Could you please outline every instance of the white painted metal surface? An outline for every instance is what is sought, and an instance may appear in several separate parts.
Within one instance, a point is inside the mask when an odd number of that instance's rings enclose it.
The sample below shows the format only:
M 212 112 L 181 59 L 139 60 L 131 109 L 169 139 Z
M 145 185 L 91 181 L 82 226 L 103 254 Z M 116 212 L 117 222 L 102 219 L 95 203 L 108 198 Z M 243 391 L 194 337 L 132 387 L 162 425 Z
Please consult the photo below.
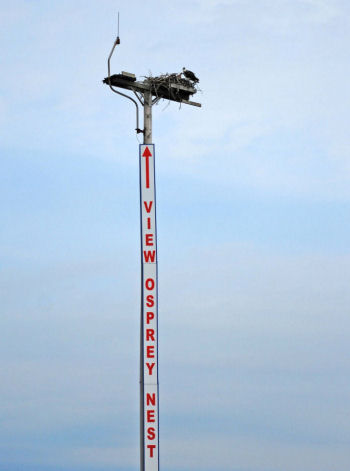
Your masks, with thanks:
M 159 471 L 159 424 L 158 401 L 158 343 L 157 268 L 156 212 L 155 187 L 154 144 L 140 145 L 140 189 L 141 223 L 142 275 L 142 342 L 141 389 L 143 396 L 142 404 L 143 408 L 143 429 L 140 435 L 143 437 L 144 471 Z

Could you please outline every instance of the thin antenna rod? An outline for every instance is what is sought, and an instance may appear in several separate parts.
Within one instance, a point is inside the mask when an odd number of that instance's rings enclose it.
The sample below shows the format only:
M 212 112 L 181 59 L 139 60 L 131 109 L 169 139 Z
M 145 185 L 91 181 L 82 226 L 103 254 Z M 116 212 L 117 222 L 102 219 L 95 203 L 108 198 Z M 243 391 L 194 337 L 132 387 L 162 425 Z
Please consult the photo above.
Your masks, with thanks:
M 117 45 L 121 44 L 120 43 L 119 32 L 119 11 L 118 13 L 118 35 L 113 45 L 112 49 L 110 53 L 107 61 L 108 65 L 108 84 L 111 90 L 115 93 L 128 99 L 134 103 L 136 107 L 136 129 L 135 129 L 137 133 L 141 133 L 144 131 L 139 128 L 139 110 L 138 103 L 131 97 L 130 96 L 118 91 L 113 87 L 111 83 L 110 68 L 110 64 L 111 58 Z

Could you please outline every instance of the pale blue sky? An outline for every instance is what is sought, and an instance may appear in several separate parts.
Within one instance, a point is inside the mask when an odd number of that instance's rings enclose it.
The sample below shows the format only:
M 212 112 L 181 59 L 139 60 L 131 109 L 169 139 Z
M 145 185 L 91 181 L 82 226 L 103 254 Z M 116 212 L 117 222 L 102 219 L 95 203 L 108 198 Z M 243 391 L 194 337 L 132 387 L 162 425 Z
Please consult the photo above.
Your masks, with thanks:
M 344 0 L 205 0 L 132 2 L 64 0 L 0 2 L 1 85 L 0 104 L 1 304 L 0 327 L 0 471 L 137 471 L 138 463 L 139 216 L 138 197 L 138 143 L 134 133 L 134 108 L 114 95 L 100 82 L 106 75 L 106 59 L 116 35 L 116 13 L 121 12 L 121 41 L 111 71 L 127 70 L 139 76 L 180 71 L 185 65 L 200 77 L 202 110 L 163 102 L 154 108 L 154 141 L 156 148 L 159 255 L 160 375 L 160 468 L 175 471 L 344 471 L 350 466 L 349 293 L 350 258 L 349 241 L 350 178 L 349 93 L 350 5 Z

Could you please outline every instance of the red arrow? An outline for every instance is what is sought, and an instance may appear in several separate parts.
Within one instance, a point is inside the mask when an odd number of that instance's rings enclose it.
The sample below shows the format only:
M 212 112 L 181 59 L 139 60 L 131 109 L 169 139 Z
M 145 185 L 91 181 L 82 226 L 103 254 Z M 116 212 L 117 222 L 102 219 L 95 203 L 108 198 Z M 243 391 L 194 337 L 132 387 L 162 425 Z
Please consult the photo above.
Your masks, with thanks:
M 146 158 L 146 188 L 150 188 L 149 177 L 149 157 L 153 156 L 152 155 L 152 154 L 147 146 L 145 150 L 141 156 Z

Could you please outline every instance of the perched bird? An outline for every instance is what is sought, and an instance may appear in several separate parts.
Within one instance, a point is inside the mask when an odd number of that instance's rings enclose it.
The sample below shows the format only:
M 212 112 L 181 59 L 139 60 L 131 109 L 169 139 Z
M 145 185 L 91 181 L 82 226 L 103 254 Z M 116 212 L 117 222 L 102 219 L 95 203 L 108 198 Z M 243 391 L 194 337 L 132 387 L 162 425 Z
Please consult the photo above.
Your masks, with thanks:
M 183 68 L 183 72 L 182 72 L 185 77 L 191 81 L 198 84 L 199 80 L 196 76 L 192 71 L 188 70 L 184 67 Z

